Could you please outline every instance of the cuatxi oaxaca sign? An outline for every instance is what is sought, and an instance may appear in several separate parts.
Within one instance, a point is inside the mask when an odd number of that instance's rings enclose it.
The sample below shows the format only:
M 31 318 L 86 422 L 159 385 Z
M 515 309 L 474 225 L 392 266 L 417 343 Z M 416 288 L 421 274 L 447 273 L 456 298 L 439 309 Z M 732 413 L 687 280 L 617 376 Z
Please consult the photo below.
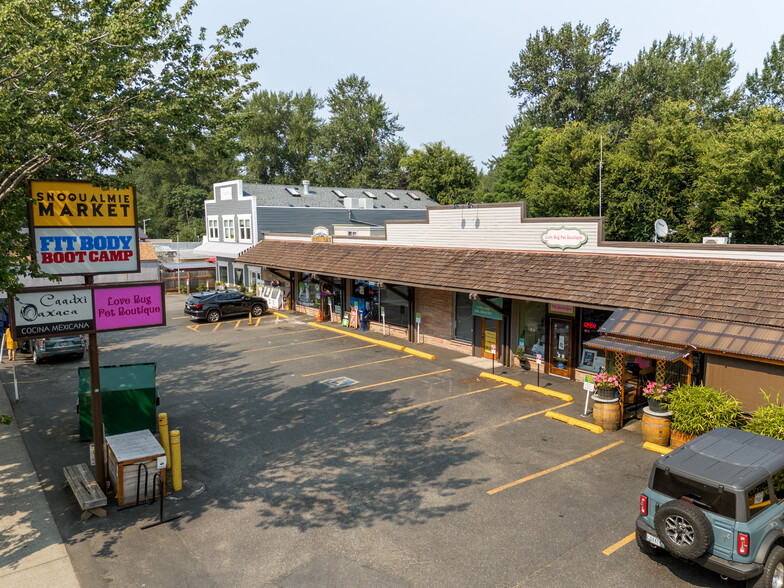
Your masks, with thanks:
M 34 180 L 29 183 L 31 201 L 29 207 L 30 235 L 39 266 L 45 272 L 58 275 L 88 275 L 118 273 L 131 273 L 140 271 L 136 214 L 136 197 L 134 188 L 113 189 L 96 187 L 88 182 L 65 180 Z
M 27 288 L 10 300 L 11 328 L 15 338 L 20 340 L 69 334 L 83 334 L 115 330 L 165 325 L 165 310 L 163 286 L 161 282 L 133 282 L 125 284 L 109 284 L 36 288 Z

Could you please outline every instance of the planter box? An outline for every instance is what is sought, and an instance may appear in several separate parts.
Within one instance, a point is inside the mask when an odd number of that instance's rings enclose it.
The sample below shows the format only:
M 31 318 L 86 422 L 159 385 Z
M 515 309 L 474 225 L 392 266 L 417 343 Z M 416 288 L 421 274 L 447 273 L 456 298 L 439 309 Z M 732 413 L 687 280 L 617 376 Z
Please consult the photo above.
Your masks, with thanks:
M 670 447 L 674 449 L 696 438 L 696 435 L 688 435 L 674 429 L 671 429 L 670 434 Z

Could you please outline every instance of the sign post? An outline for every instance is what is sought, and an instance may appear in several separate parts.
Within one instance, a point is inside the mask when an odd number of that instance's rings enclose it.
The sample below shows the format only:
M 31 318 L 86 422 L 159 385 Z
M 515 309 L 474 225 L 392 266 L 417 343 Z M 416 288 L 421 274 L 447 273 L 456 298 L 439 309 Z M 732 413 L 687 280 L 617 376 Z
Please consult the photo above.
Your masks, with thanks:
M 537 374 L 537 388 L 539 385 L 539 381 L 541 369 L 542 359 L 542 355 L 543 354 L 540 353 L 536 354 Z
M 382 321 L 382 336 L 386 336 L 385 325 L 385 310 L 383 306 L 380 309 Z
M 421 313 L 416 313 L 417 336 L 416 338 L 417 340 L 417 344 L 420 344 L 420 331 L 421 317 Z
M 492 372 L 494 375 L 494 367 L 496 359 L 496 345 L 492 343 L 491 347 L 492 363 Z
M 589 375 L 586 375 L 584 381 L 584 388 L 586 391 L 586 397 L 584 411 L 581 416 L 585 417 L 589 416 L 588 407 L 590 397 L 593 393 L 595 388 L 595 384 L 593 382 L 593 376 Z

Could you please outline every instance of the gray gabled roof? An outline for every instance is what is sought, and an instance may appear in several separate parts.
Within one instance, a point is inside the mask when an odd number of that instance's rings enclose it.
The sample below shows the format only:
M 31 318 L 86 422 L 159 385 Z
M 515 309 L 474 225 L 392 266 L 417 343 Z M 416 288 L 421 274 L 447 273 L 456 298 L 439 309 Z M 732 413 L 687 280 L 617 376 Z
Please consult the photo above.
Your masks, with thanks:
M 373 205 L 375 209 L 424 209 L 430 206 L 435 206 L 439 204 L 421 191 L 413 190 L 358 188 L 342 188 L 310 186 L 306 196 L 302 185 L 279 185 L 243 183 L 243 195 L 256 197 L 257 206 L 292 207 L 344 208 L 343 201 L 336 192 L 344 194 L 346 198 L 367 198 Z M 369 198 L 364 192 L 370 192 L 376 198 Z M 296 190 L 298 195 L 292 195 L 289 190 Z M 411 197 L 409 193 L 418 196 L 418 200 Z M 393 198 L 390 193 L 398 198 Z

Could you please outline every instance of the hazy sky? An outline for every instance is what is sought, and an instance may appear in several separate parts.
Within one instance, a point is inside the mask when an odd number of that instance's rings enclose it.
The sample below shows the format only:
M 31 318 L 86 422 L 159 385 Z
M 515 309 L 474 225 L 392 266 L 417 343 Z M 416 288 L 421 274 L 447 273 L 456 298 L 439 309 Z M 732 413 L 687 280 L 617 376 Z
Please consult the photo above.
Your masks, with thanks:
M 528 37 L 544 26 L 558 29 L 565 22 L 582 22 L 593 28 L 605 18 L 622 33 L 611 60 L 619 64 L 634 60 L 639 51 L 670 33 L 715 36 L 721 48 L 733 44 L 738 71 L 732 87 L 740 84 L 748 72 L 760 67 L 772 44 L 784 34 L 784 0 L 749 0 L 743 2 L 723 0 L 587 1 L 411 0 L 388 2 L 337 0 L 200 0 L 191 22 L 194 28 L 205 26 L 212 34 L 220 25 L 249 19 L 244 44 L 258 48 L 256 80 L 264 90 L 305 92 L 308 88 L 323 97 L 336 81 L 353 73 L 366 77 L 374 94 L 382 94 L 389 109 L 399 115 L 399 121 L 405 128 L 401 136 L 413 149 L 440 140 L 457 151 L 471 156 L 477 165 L 503 153 L 504 131 L 516 112 L 517 101 L 508 94 L 508 71 Z

